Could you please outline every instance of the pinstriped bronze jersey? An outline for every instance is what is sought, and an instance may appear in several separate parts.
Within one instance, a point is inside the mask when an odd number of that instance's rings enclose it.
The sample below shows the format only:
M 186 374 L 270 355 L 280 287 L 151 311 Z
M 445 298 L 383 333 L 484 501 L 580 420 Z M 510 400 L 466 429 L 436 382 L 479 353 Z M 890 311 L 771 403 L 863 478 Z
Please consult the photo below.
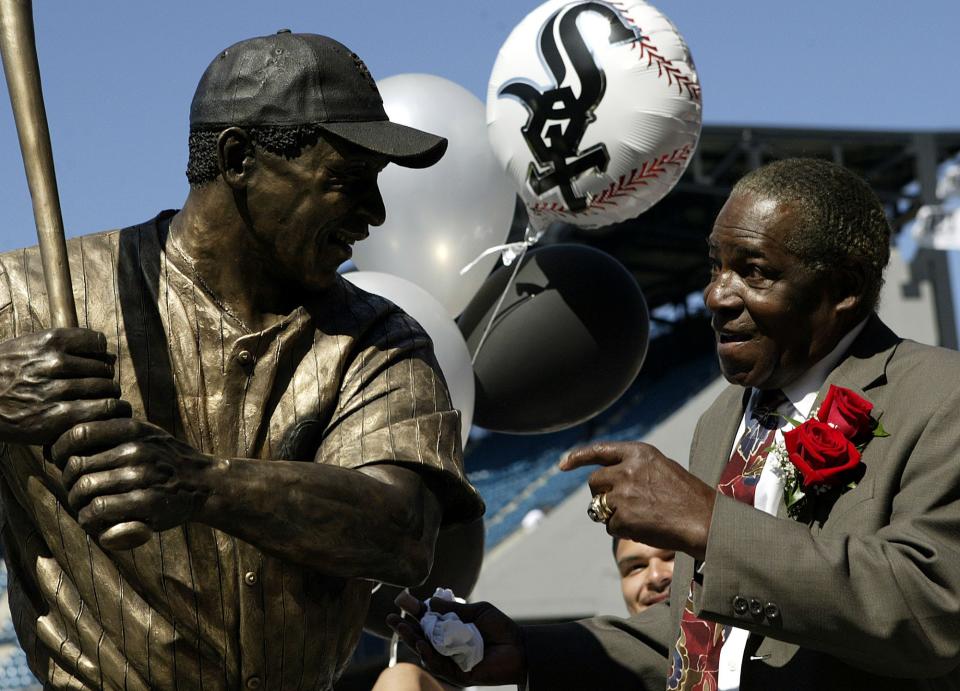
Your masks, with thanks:
M 262 332 L 247 333 L 162 249 L 171 211 L 141 226 L 77 238 L 68 244 L 80 325 L 104 332 L 117 359 L 117 378 L 134 411 L 203 451 L 218 456 L 312 461 L 351 467 L 386 461 L 420 469 L 442 501 L 447 521 L 472 518 L 482 513 L 482 503 L 462 472 L 459 423 L 425 334 L 413 320 L 385 301 L 338 279 L 329 291 Z M 67 507 L 57 468 L 35 447 L 8 446 L 2 457 L 3 540 L 10 571 L 10 602 L 18 634 L 34 672 L 53 689 L 329 689 L 357 642 L 368 601 L 371 582 L 334 578 L 269 556 L 233 536 L 193 522 L 155 535 L 148 544 L 128 552 L 106 553 L 81 529 Z M 0 255 L 0 336 L 4 339 L 43 328 L 49 323 L 38 253 L 33 248 Z

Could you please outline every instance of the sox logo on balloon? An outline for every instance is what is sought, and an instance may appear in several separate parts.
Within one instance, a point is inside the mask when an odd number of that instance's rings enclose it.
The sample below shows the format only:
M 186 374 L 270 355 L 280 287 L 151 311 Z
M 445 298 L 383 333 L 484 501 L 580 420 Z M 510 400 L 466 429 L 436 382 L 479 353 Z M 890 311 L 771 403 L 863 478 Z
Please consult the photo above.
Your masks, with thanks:
M 635 40 L 641 37 L 621 16 L 608 6 L 597 2 L 587 2 L 557 10 L 540 31 L 539 43 L 541 59 L 551 72 L 556 83 L 555 87 L 541 92 L 533 85 L 516 79 L 500 88 L 499 95 L 517 97 L 529 111 L 529 117 L 521 132 L 537 160 L 530 165 L 527 182 L 534 191 L 541 194 L 557 186 L 571 211 L 579 211 L 586 207 L 586 197 L 577 195 L 571 185 L 573 179 L 591 168 L 605 171 L 610 159 L 605 144 L 599 143 L 580 153 L 579 147 L 587 126 L 595 120 L 594 111 L 603 97 L 605 86 L 605 74 L 596 63 L 576 24 L 578 15 L 589 11 L 608 17 L 612 27 L 609 39 L 611 44 Z M 566 64 L 557 44 L 554 28 L 559 23 L 559 39 L 580 81 L 580 93 L 577 97 L 570 86 L 559 86 L 566 80 Z M 545 128 L 546 122 L 555 122 L 549 128 Z M 564 128 L 560 121 L 565 120 L 568 124 Z
M 611 224 L 638 215 L 662 198 L 683 174 L 699 137 L 701 122 L 700 88 L 694 65 L 683 39 L 665 16 L 643 1 L 621 2 L 550 0 L 532 12 L 514 30 L 501 49 L 490 80 L 487 103 L 488 131 L 493 149 L 517 187 L 534 225 L 543 228 L 552 221 L 561 220 L 588 228 Z

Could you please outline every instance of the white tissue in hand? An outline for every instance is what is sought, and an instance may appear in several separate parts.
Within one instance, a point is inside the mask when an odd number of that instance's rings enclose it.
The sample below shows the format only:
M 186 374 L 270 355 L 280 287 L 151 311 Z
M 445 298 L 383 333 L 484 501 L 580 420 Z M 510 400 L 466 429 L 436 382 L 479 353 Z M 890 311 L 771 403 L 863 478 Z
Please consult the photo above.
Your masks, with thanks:
M 437 599 L 456 602 L 460 604 L 465 604 L 466 600 L 462 598 L 456 597 L 452 590 L 448 588 L 437 587 L 434 593 L 431 597 L 431 599 L 435 598 Z
M 462 622 L 455 612 L 440 614 L 430 611 L 428 602 L 427 611 L 421 619 L 420 623 L 426 637 L 431 644 L 439 653 L 450 658 L 465 672 L 472 670 L 483 658 L 484 650 L 482 637 L 474 624 Z M 438 588 L 432 597 L 450 601 L 463 601 L 453 595 L 452 590 Z

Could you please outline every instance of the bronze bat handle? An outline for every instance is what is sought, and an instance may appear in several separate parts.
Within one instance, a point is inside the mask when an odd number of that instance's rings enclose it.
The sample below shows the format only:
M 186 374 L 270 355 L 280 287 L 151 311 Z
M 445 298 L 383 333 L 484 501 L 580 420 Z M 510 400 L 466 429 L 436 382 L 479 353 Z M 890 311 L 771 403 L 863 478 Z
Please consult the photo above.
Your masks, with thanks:
M 43 99 L 35 39 L 31 0 L 0 0 L 0 50 L 33 207 L 43 271 L 49 303 L 52 327 L 77 327 L 78 320 L 73 297 L 64 231 L 47 120 Z M 149 540 L 152 532 L 145 523 L 132 521 L 112 526 L 100 536 L 99 542 L 103 547 L 113 550 L 131 549 Z

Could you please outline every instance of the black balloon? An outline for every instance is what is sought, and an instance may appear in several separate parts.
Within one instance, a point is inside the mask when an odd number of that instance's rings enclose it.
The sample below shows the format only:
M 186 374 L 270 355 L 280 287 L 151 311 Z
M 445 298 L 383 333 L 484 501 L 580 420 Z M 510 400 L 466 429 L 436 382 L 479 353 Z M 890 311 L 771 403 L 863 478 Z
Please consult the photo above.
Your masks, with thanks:
M 649 312 L 636 280 L 618 261 L 603 252 L 584 245 L 562 244 L 546 246 L 527 253 L 475 361 L 476 393 L 474 424 L 494 431 L 523 434 L 555 431 L 576 425 L 603 411 L 623 394 L 642 367 L 649 339 Z M 515 267 L 500 267 L 489 277 L 457 321 L 471 353 L 475 355 L 483 333 Z

